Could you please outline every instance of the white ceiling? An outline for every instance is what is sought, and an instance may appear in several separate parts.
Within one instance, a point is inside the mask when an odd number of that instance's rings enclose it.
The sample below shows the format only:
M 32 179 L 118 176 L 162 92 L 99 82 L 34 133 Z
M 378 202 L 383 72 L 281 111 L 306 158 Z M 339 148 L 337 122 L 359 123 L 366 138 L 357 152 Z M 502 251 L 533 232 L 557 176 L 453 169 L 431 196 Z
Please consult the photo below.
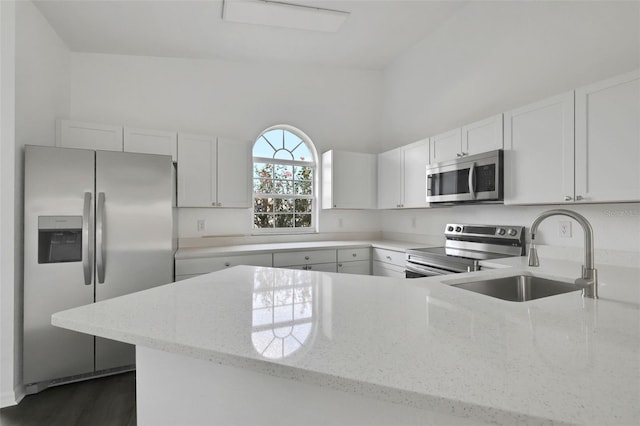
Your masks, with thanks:
M 466 3 L 459 1 L 401 0 L 283 0 L 287 2 L 347 11 L 351 14 L 337 33 L 326 33 L 226 22 L 221 21 L 222 0 L 193 1 L 189 0 L 170 1 L 160 0 L 135 1 L 131 0 L 87 0 L 77 1 L 42 0 L 33 2 L 72 51 L 171 57 L 207 58 L 306 64 L 368 69 L 383 69 L 409 48 L 425 37 Z

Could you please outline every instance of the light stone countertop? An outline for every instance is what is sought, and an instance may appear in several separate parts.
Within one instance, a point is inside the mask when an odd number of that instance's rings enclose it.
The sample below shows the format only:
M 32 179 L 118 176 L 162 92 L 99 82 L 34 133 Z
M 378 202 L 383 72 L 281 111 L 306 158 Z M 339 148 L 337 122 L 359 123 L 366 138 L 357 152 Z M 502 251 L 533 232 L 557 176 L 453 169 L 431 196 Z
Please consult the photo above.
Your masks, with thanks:
M 230 255 L 249 254 L 267 253 L 279 251 L 292 251 L 326 249 L 355 248 L 368 247 L 381 248 L 390 250 L 403 251 L 410 248 L 425 247 L 431 247 L 436 245 L 416 242 L 392 241 L 344 240 L 326 241 L 290 242 L 274 243 L 250 244 L 231 245 L 212 247 L 205 247 L 181 248 L 176 251 L 175 256 L 176 260 Z
M 640 268 L 600 267 L 600 300 L 583 299 L 578 291 L 522 303 L 503 301 L 447 285 L 471 277 L 500 277 L 527 270 L 524 257 L 492 262 L 503 269 L 412 280 L 244 266 L 240 266 L 54 314 L 53 325 L 121 341 L 381 399 L 501 424 L 556 424 L 633 425 L 640 423 Z M 573 281 L 580 269 L 580 263 L 544 260 L 534 272 L 544 277 Z M 288 338 L 274 338 L 276 329 L 289 329 Z

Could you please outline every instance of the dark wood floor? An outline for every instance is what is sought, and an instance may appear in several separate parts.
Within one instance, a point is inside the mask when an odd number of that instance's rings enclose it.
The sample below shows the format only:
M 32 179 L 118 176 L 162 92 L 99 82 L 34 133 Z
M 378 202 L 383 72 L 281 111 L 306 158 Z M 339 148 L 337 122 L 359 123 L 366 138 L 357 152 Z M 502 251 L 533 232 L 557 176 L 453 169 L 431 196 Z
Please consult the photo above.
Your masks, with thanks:
M 37 394 L 27 396 L 16 406 L 0 409 L 0 425 L 5 426 L 136 426 L 135 372 L 131 372 L 112 376 L 49 388 Z

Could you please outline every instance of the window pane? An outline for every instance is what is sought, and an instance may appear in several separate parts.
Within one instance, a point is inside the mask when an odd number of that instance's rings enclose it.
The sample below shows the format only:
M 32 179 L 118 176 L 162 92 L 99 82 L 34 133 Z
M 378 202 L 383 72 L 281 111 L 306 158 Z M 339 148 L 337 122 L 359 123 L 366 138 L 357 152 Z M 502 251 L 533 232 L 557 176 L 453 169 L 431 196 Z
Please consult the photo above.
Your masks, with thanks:
M 254 163 L 254 177 L 257 178 L 268 178 L 273 177 L 273 165 L 271 164 L 258 163 Z
M 294 210 L 294 205 L 293 200 L 289 199 L 279 199 L 279 198 L 274 200 L 275 210 L 275 212 L 280 213 L 289 212 L 293 212 Z
M 273 190 L 273 194 L 286 195 L 292 195 L 293 193 L 293 181 L 289 180 L 276 180 L 274 181 Z
M 263 214 L 257 214 L 255 215 L 254 216 L 254 227 L 257 228 L 272 228 L 274 223 L 274 217 L 273 215 Z
M 293 177 L 293 166 L 288 165 L 276 164 L 274 166 L 274 177 L 278 179 L 287 179 L 291 180 Z
M 258 198 L 254 199 L 254 210 L 256 213 L 267 212 L 273 212 L 273 199 L 265 198 Z
M 295 179 L 298 180 L 309 180 L 309 181 L 313 179 L 313 168 L 309 166 L 296 166 L 295 169 Z
M 264 133 L 261 138 L 262 140 L 267 139 L 270 143 L 275 149 L 279 149 L 283 148 L 283 134 L 284 130 L 280 129 L 275 129 Z
M 290 151 L 294 151 L 302 141 L 298 136 L 291 132 L 287 131 L 284 132 L 285 148 Z
M 311 214 L 296 214 L 295 219 L 295 227 L 311 227 Z
M 295 183 L 295 194 L 298 195 L 312 195 L 312 182 L 310 181 L 301 181 Z
M 275 217 L 275 226 L 279 228 L 293 227 L 293 214 L 276 214 Z
M 273 158 L 276 159 L 292 160 L 294 159 L 293 154 L 289 151 L 285 149 L 280 149 L 273 154 Z
M 273 193 L 273 180 L 269 179 L 254 179 L 254 193 L 259 194 L 269 194 Z
M 309 149 L 306 144 L 303 143 L 297 147 L 293 153 L 294 158 L 295 160 L 312 162 L 313 161 L 313 157 L 310 150 Z
M 296 199 L 295 202 L 295 212 L 303 212 L 301 213 L 311 212 L 312 203 L 312 199 Z
M 273 147 L 271 147 L 267 141 L 262 138 L 259 138 L 254 145 L 253 150 L 253 156 L 259 157 L 272 158 L 274 151 Z

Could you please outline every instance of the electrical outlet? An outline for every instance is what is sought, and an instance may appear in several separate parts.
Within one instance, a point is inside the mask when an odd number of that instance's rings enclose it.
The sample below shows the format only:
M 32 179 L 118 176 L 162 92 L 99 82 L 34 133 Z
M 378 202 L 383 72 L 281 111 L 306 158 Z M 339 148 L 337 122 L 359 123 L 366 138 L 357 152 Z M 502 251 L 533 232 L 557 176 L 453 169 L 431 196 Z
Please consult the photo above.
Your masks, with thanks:
M 569 221 L 559 221 L 559 236 L 565 238 L 570 238 L 572 235 L 572 230 L 571 225 L 573 224 Z
M 205 229 L 205 220 L 203 219 L 198 219 L 197 222 L 197 231 L 204 231 Z

